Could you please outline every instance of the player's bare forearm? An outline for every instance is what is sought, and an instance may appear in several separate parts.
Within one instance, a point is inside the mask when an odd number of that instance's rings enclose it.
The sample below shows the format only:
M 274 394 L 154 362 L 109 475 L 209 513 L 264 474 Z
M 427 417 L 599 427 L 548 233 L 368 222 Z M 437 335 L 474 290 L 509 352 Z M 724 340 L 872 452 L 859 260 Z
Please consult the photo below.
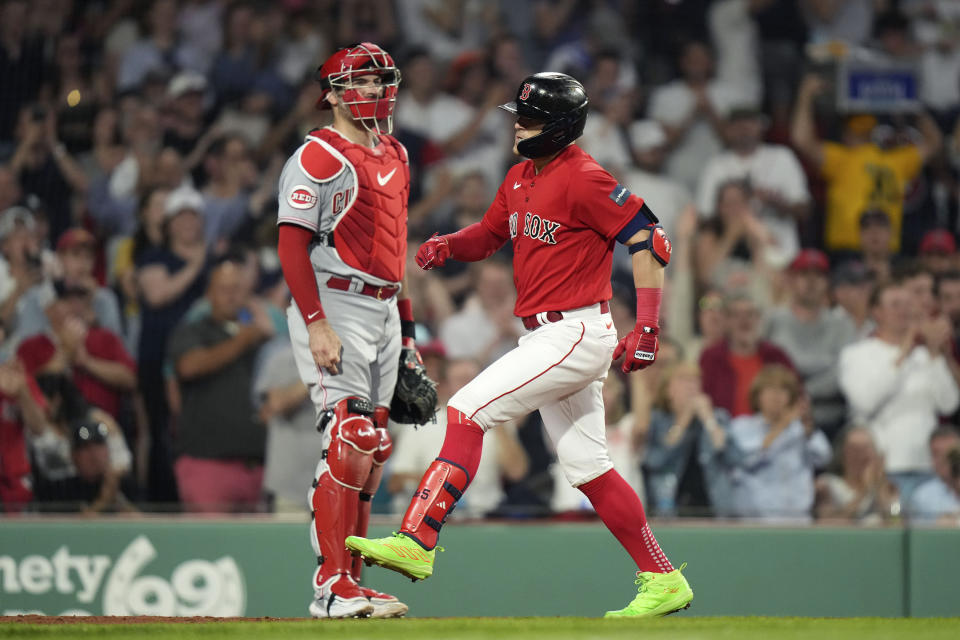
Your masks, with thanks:
M 664 281 L 664 267 L 654 257 L 650 251 L 639 251 L 632 255 L 632 269 L 636 288 L 662 288 Z M 649 229 L 639 230 L 627 243 L 628 246 L 647 240 L 651 233 Z

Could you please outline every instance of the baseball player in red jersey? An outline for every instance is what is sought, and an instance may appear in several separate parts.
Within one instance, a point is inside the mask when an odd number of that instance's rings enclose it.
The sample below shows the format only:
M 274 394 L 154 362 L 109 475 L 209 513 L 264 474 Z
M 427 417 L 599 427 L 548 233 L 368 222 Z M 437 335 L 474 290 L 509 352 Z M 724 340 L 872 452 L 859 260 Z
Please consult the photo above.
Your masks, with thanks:
M 444 521 L 469 484 L 478 466 L 485 430 L 538 409 L 567 480 L 587 496 L 601 519 L 636 562 L 639 593 L 625 609 L 607 612 L 607 616 L 654 617 L 688 607 L 694 595 L 680 571 L 670 564 L 649 528 L 639 497 L 614 469 L 606 448 L 602 384 L 612 360 L 622 357 L 624 373 L 649 366 L 656 358 L 663 269 L 670 259 L 671 246 L 650 209 L 572 142 L 582 134 L 589 100 L 581 84 L 564 73 L 539 73 L 523 80 L 515 101 L 501 107 L 517 116 L 514 152 L 530 159 L 511 168 L 482 220 L 451 235 L 431 237 L 418 251 L 417 262 L 424 270 L 443 265 L 448 258 L 473 262 L 488 257 L 510 239 L 514 247 L 514 279 L 518 294 L 515 311 L 528 330 L 514 350 L 500 358 L 448 401 L 448 429 L 442 449 L 421 480 L 397 535 L 376 540 L 348 536 L 346 546 L 367 560 L 420 580 L 432 574 L 438 535 Z M 616 241 L 630 246 L 637 297 L 637 325 L 619 342 L 610 314 L 612 251 Z
M 359 585 L 361 562 L 353 560 L 343 544 L 346 535 L 365 535 L 370 513 L 370 501 L 381 480 L 383 465 L 392 451 L 386 424 L 402 349 L 414 349 L 412 307 L 403 292 L 409 171 L 405 148 L 389 135 L 400 75 L 389 54 L 373 43 L 362 43 L 338 50 L 318 69 L 317 76 L 324 90 L 317 107 L 333 109 L 333 125 L 312 131 L 283 167 L 279 188 L 279 256 L 293 299 L 287 315 L 298 371 L 316 407 L 325 453 L 318 465 L 309 496 L 313 517 L 309 534 L 319 562 L 313 576 L 314 598 L 308 610 L 315 617 L 398 617 L 409 609 L 393 596 Z

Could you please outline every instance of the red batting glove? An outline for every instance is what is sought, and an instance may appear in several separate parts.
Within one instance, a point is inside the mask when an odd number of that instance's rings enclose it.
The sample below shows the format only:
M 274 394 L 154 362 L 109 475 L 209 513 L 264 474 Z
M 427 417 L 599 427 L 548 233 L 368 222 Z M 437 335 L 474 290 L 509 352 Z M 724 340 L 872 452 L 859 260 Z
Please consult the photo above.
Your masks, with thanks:
M 449 243 L 445 236 L 440 236 L 436 233 L 420 246 L 415 258 L 419 267 L 424 270 L 428 270 L 438 267 L 442 267 L 451 254 Z
M 646 368 L 655 361 L 659 347 L 658 335 L 659 327 L 642 326 L 638 324 L 618 344 L 614 351 L 612 359 L 616 360 L 625 355 L 621 370 L 625 373 Z
M 619 342 L 613 354 L 612 359 L 617 360 L 623 355 L 625 359 L 620 369 L 625 373 L 649 367 L 655 361 L 659 346 L 658 342 L 659 328 L 658 323 L 662 292 L 661 288 L 637 288 L 637 319 L 635 328 Z

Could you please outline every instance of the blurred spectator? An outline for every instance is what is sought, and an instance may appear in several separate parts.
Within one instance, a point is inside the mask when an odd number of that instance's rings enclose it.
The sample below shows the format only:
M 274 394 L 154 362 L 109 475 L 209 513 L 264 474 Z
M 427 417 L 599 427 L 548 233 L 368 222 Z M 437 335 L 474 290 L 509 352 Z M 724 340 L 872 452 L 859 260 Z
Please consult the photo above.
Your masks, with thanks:
M 93 298 L 89 289 L 76 285 L 58 285 L 55 298 L 51 299 L 45 309 L 47 330 L 22 340 L 17 350 L 17 357 L 26 364 L 28 371 L 35 373 L 54 357 L 58 359 L 78 390 L 88 403 L 103 410 L 115 419 L 119 419 L 124 396 L 136 389 L 136 365 L 117 334 L 93 322 L 94 318 Z
M 491 18 L 490 14 L 496 12 L 497 3 L 484 3 L 464 1 L 446 2 L 434 0 L 406 0 L 397 4 L 397 17 L 403 38 L 409 45 L 425 47 L 433 58 L 443 62 L 450 61 L 463 52 L 481 46 L 486 36 L 485 29 Z M 396 38 L 392 2 L 373 3 L 373 13 L 389 25 L 389 39 Z M 388 42 L 379 37 L 375 41 L 387 46 Z
M 72 195 L 73 190 L 82 191 L 86 185 L 86 178 L 82 169 L 57 137 L 56 113 L 36 104 L 24 107 L 21 111 L 16 131 L 17 147 L 9 166 L 17 176 L 23 192 L 41 204 L 49 225 L 48 240 L 55 241 L 66 228 L 73 226 Z
M 163 130 L 163 146 L 172 148 L 184 155 L 188 154 L 193 150 L 204 131 L 205 94 L 208 84 L 204 76 L 196 72 L 182 71 L 171 78 L 166 91 L 166 104 L 162 114 Z
M 164 244 L 145 251 L 136 262 L 141 320 L 140 338 L 137 349 L 138 383 L 150 423 L 151 442 L 150 455 L 150 498 L 155 501 L 166 502 L 176 501 L 172 466 L 169 424 L 170 415 L 163 369 L 168 337 L 194 301 L 202 295 L 205 287 L 208 256 L 203 233 L 202 198 L 196 191 L 181 189 L 167 195 L 165 207 Z
M 665 372 L 660 384 L 654 404 L 643 464 L 648 476 L 648 496 L 654 514 L 662 516 L 691 515 L 704 515 L 711 510 L 718 516 L 730 516 L 730 486 L 724 469 L 730 462 L 724 462 L 727 456 L 736 455 L 728 446 L 729 413 L 721 409 L 714 409 L 710 399 L 702 390 L 699 367 L 691 362 L 679 362 Z
M 475 57 L 468 58 L 453 68 L 455 96 L 440 91 L 436 64 L 422 48 L 409 53 L 403 69 L 405 91 L 398 96 L 395 119 L 400 132 L 415 133 L 430 141 L 443 152 L 448 167 L 457 176 L 478 170 L 483 172 L 489 184 L 497 184 L 502 178 L 503 168 L 502 164 L 512 138 L 512 127 L 506 126 L 507 118 L 503 111 L 493 108 L 511 98 L 504 86 L 489 77 L 482 59 Z
M 453 359 L 443 364 L 443 375 L 438 391 L 440 396 L 435 420 L 414 430 L 406 429 L 399 434 L 389 464 L 388 490 L 394 497 L 393 510 L 401 512 L 407 508 L 410 494 L 416 487 L 423 471 L 436 456 L 441 447 L 446 429 L 446 402 L 454 393 L 480 373 L 482 367 L 473 359 Z M 479 467 L 471 484 L 471 495 L 458 503 L 456 513 L 473 517 L 481 517 L 496 509 L 504 499 L 503 478 L 514 483 L 523 478 L 527 470 L 527 458 L 516 436 L 517 425 L 509 421 L 494 428 L 483 449 Z
M 138 89 L 149 73 L 156 72 L 171 74 L 180 69 L 203 69 L 205 57 L 202 51 L 196 50 L 189 42 L 179 42 L 177 31 L 177 0 L 154 0 L 151 4 L 146 16 L 146 33 L 123 52 L 117 74 L 116 86 L 119 93 Z
M 439 336 L 451 359 L 474 358 L 486 365 L 516 345 L 516 340 L 523 332 L 522 322 L 512 313 L 515 300 L 510 266 L 502 260 L 485 260 L 472 269 L 476 276 L 473 295 L 469 296 L 460 311 L 447 318 L 440 327 Z
M 263 341 L 274 334 L 273 322 L 261 305 L 251 305 L 244 296 L 240 265 L 226 259 L 212 270 L 206 296 L 210 304 L 210 314 L 197 321 L 181 323 L 170 338 L 169 353 L 174 365 L 183 400 L 177 431 L 178 458 L 175 465 L 178 486 L 184 508 L 196 512 L 243 511 L 256 510 L 261 501 L 265 434 L 257 419 L 251 400 L 255 354 Z M 240 313 L 246 307 L 251 321 L 240 324 Z
M 215 56 L 222 46 L 223 34 L 223 16 L 224 4 L 218 0 L 190 0 L 181 4 L 178 14 L 177 23 L 178 32 L 184 45 L 197 56 L 195 71 L 203 73 L 208 72 Z
M 925 269 L 917 262 L 908 262 L 901 265 L 894 274 L 894 279 L 902 283 L 910 297 L 910 305 L 911 321 L 918 325 L 935 317 L 938 311 L 935 293 L 935 279 L 933 274 Z
M 54 283 L 46 282 L 32 288 L 21 300 L 16 319 L 16 341 L 50 328 L 48 304 L 64 290 L 78 296 L 89 296 L 92 316 L 83 320 L 118 336 L 123 334 L 120 310 L 116 295 L 110 288 L 99 286 L 94 274 L 96 242 L 92 234 L 81 228 L 72 228 L 63 233 L 57 243 L 57 257 L 61 266 L 61 278 Z
M 889 216 L 893 232 L 889 247 L 896 252 L 900 246 L 904 195 L 907 184 L 917 176 L 925 162 L 940 151 L 942 136 L 935 122 L 924 112 L 917 114 L 917 124 L 923 139 L 918 143 L 882 149 L 873 142 L 871 136 L 877 122 L 873 115 L 860 114 L 848 116 L 844 124 L 841 143 L 821 142 L 814 126 L 813 101 L 827 88 L 822 76 L 811 74 L 805 77 L 799 88 L 791 131 L 792 141 L 797 148 L 819 171 L 827 183 L 825 233 L 825 246 L 830 251 L 854 251 L 861 248 L 856 227 L 860 214 L 870 209 L 883 209 Z
M 853 45 L 865 43 L 871 34 L 875 0 L 800 0 L 800 5 L 809 29 L 810 42 L 819 43 L 840 42 Z
M 591 116 L 586 122 L 583 135 L 577 143 L 598 162 L 609 168 L 610 172 L 622 180 L 631 162 L 629 149 L 626 138 L 626 127 L 630 122 L 632 114 L 632 106 L 635 101 L 633 92 L 625 90 L 618 90 L 607 99 L 599 113 L 595 112 L 593 103 L 591 98 Z
M 767 117 L 756 107 L 738 107 L 731 111 L 724 125 L 727 150 L 711 158 L 704 168 L 699 180 L 697 195 L 697 206 L 702 216 L 707 217 L 714 215 L 718 192 L 722 185 L 732 180 L 744 180 L 749 183 L 759 217 L 772 239 L 764 257 L 776 267 L 786 266 L 800 248 L 798 225 L 809 213 L 811 200 L 803 170 L 792 150 L 784 146 L 763 143 L 763 135 L 767 125 Z
M 695 238 L 695 257 L 698 283 L 701 288 L 717 287 L 723 290 L 747 289 L 759 300 L 766 301 L 769 297 L 770 270 L 766 257 L 767 251 L 773 244 L 774 240 L 754 209 L 751 200 L 752 196 L 749 184 L 743 181 L 729 181 L 718 188 L 714 215 L 702 222 Z
M 847 317 L 832 313 L 829 307 L 829 263 L 827 257 L 818 249 L 803 249 L 791 263 L 786 279 L 789 299 L 787 305 L 773 310 L 767 318 L 766 338 L 784 350 L 794 364 L 811 403 L 811 412 L 816 427 L 832 438 L 844 424 L 846 408 L 837 377 L 837 363 L 841 349 L 855 340 L 855 327 Z
M 826 465 L 831 455 L 830 445 L 823 433 L 817 430 L 809 413 L 809 405 L 801 394 L 800 382 L 792 371 L 781 365 L 772 365 L 760 371 L 749 388 L 752 414 L 735 418 L 730 425 L 730 437 L 742 456 L 732 468 L 733 510 L 737 516 L 777 521 L 810 522 L 814 501 L 814 469 Z
M 894 264 L 893 237 L 889 215 L 882 209 L 869 209 L 860 215 L 859 222 L 859 234 L 861 253 L 861 259 L 875 281 L 886 281 L 892 277 Z
M 244 138 L 234 135 L 217 139 L 210 147 L 204 161 L 204 167 L 209 178 L 203 189 L 203 209 L 206 239 L 209 245 L 222 252 L 240 227 L 245 222 L 250 206 L 250 191 L 256 182 L 257 170 L 250 153 L 249 147 Z
M 32 499 L 31 466 L 26 443 L 28 435 L 39 435 L 48 428 L 45 412 L 47 404 L 34 379 L 25 372 L 22 364 L 14 361 L 0 364 L 0 508 L 8 513 L 21 511 Z
M 628 132 L 630 145 L 632 152 L 633 165 L 623 176 L 624 184 L 634 192 L 640 195 L 659 219 L 668 237 L 674 238 L 676 224 L 685 210 L 694 204 L 690 191 L 682 184 L 663 175 L 663 165 L 667 148 L 667 137 L 663 126 L 655 120 L 638 120 L 629 126 Z
M 692 40 L 682 46 L 678 63 L 682 77 L 654 90 L 650 99 L 648 117 L 661 122 L 667 133 L 669 153 L 666 162 L 666 175 L 683 184 L 692 192 L 707 161 L 722 150 L 720 132 L 724 115 L 739 97 L 735 88 L 713 79 L 713 59 L 711 50 L 705 42 Z
M 0 94 L 3 98 L 0 102 L 0 157 L 9 157 L 9 144 L 14 138 L 14 130 L 22 107 L 36 99 L 44 80 L 43 70 L 45 69 L 43 43 L 28 37 L 28 13 L 29 3 L 25 0 L 10 0 L 0 5 Z
M 960 433 L 953 425 L 943 425 L 936 428 L 929 436 L 929 447 L 935 476 L 918 487 L 911 497 L 908 506 L 908 513 L 912 521 L 954 526 L 960 525 Z
M 42 261 L 40 248 L 35 231 L 36 221 L 30 210 L 16 205 L 0 213 L 0 321 L 6 330 L 11 331 L 15 328 L 14 322 L 23 296 L 36 285 L 43 281 Z
M 704 349 L 699 357 L 704 391 L 710 398 L 714 407 L 726 410 L 731 416 L 736 417 L 753 413 L 756 409 L 751 400 L 751 391 L 756 377 L 765 365 L 780 364 L 792 369 L 793 365 L 785 352 L 774 344 L 761 339 L 761 310 L 749 295 L 734 292 L 723 301 L 726 320 L 725 336 L 722 341 Z
M 954 270 L 941 274 L 937 281 L 937 301 L 940 311 L 950 322 L 952 329 L 952 346 L 955 358 L 960 357 L 960 271 Z
M 110 185 L 112 173 L 127 155 L 127 149 L 124 143 L 119 110 L 111 106 L 100 108 L 96 113 L 92 130 L 92 147 L 88 154 L 82 154 L 78 159 L 87 176 L 86 209 L 102 233 L 132 235 L 136 225 L 136 217 L 132 214 L 136 203 L 133 197 L 113 198 L 110 193 Z
M 950 232 L 944 229 L 933 229 L 924 234 L 919 246 L 919 258 L 922 265 L 926 270 L 935 276 L 940 276 L 959 267 L 958 257 L 955 238 Z
M 360 0 L 352 3 L 337 3 L 338 11 L 337 40 L 340 45 L 365 41 L 376 42 L 390 50 L 395 49 L 394 44 L 398 36 L 394 5 L 390 0 Z M 434 9 L 443 14 L 446 3 L 434 3 Z
M 920 324 L 911 321 L 911 301 L 909 293 L 901 283 L 887 282 L 877 286 L 871 296 L 870 305 L 877 327 L 874 335 L 844 348 L 840 355 L 838 376 L 854 418 L 869 428 L 884 459 L 889 477 L 897 486 L 903 500 L 908 501 L 914 488 L 931 477 L 931 465 L 926 439 L 937 425 L 938 415 L 952 413 L 960 404 L 960 392 L 947 361 L 950 332 L 942 323 L 928 320 Z
M 839 465 L 836 473 L 824 473 L 815 480 L 816 494 L 815 514 L 818 520 L 826 522 L 852 522 L 868 525 L 879 524 L 899 514 L 900 505 L 896 488 L 886 477 L 883 457 L 878 453 L 869 429 L 859 426 L 851 426 L 842 432 L 837 444 Z
M 726 85 L 734 88 L 743 102 L 751 104 L 760 104 L 763 91 L 760 68 L 761 60 L 760 56 L 758 28 L 750 13 L 752 6 L 758 2 L 745 2 L 741 0 L 717 0 L 711 4 L 707 17 L 711 38 L 716 50 L 717 79 Z
M 38 478 L 35 494 L 41 511 L 76 512 L 88 515 L 106 512 L 127 512 L 136 511 L 121 487 L 122 473 L 112 466 L 109 445 L 110 431 L 104 423 L 91 420 L 77 420 L 70 427 L 70 456 L 73 471 L 70 475 L 59 479 Z
M 9 165 L 0 164 L 0 213 L 15 206 L 24 204 L 22 201 L 23 195 L 16 175 Z
M 956 35 L 956 24 L 942 16 L 936 27 L 936 36 L 924 49 L 920 58 L 920 77 L 921 97 L 924 104 L 940 117 L 941 122 L 947 123 L 957 116 L 957 109 L 960 105 L 960 86 L 954 82 L 945 82 L 944 79 L 960 77 L 960 47 Z M 948 5 L 953 3 L 934 2 L 929 5 Z
M 255 401 L 260 407 L 259 415 L 267 427 L 263 488 L 272 501 L 273 511 L 302 513 L 307 510 L 306 492 L 313 478 L 316 465 L 322 454 L 322 440 L 316 430 L 316 415 L 307 388 L 299 379 L 288 335 L 276 338 L 280 345 L 270 350 L 256 375 L 253 386 Z
M 874 321 L 871 317 L 869 301 L 871 291 L 874 286 L 874 278 L 861 261 L 849 260 L 840 264 L 834 271 L 832 275 L 832 288 L 833 298 L 836 304 L 833 313 L 850 321 L 854 327 L 856 339 L 864 338 L 872 334 L 876 326 Z
M 726 325 L 725 321 L 724 296 L 718 289 L 709 289 L 698 299 L 695 311 L 697 334 L 688 340 L 683 340 L 685 358 L 692 362 L 699 362 L 700 356 L 705 349 L 718 343 L 724 339 Z

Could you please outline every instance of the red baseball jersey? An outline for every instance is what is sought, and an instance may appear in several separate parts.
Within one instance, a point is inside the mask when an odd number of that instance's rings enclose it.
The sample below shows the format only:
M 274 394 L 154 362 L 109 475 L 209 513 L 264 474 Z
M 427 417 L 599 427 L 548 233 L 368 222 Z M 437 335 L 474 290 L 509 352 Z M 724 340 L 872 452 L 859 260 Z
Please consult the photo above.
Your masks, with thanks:
M 482 222 L 499 237 L 512 239 L 514 252 L 514 280 L 517 291 L 515 314 L 522 317 L 541 312 L 575 309 L 610 299 L 612 295 L 611 278 L 613 248 L 616 236 L 641 208 L 643 200 L 622 186 L 588 154 L 576 145 L 569 145 L 537 175 L 531 159 L 510 168 Z

